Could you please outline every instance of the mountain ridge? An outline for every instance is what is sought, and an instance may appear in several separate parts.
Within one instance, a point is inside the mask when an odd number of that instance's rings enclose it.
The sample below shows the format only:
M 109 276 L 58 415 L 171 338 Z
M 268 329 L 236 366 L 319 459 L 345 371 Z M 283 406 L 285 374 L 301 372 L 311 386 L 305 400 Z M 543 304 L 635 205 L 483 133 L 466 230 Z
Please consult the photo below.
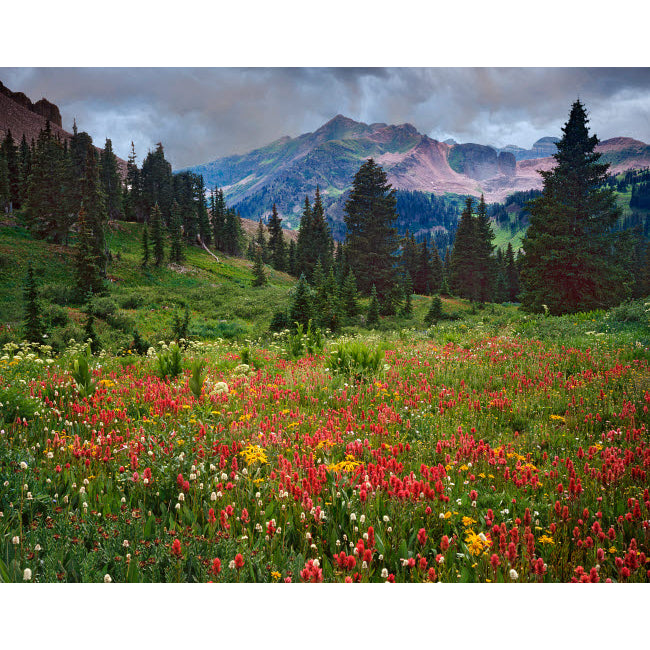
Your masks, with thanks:
M 537 170 L 550 170 L 556 161 L 550 154 L 556 150 L 557 136 L 546 136 L 536 141 L 529 149 L 517 148 L 513 145 L 501 148 L 475 143 L 441 142 L 421 133 L 410 123 L 394 125 L 380 122 L 369 124 L 338 114 L 315 130 L 295 137 L 285 136 L 245 154 L 235 154 L 186 169 L 203 174 L 207 188 L 216 185 L 222 188 L 229 205 L 242 210 L 242 215 L 254 219 L 268 215 L 274 202 L 284 220 L 296 226 L 305 195 L 313 196 L 316 186 L 320 186 L 328 216 L 332 220 L 340 220 L 345 196 L 360 165 L 370 156 L 387 171 L 388 180 L 395 189 L 434 193 L 479 196 L 484 193 L 487 202 L 503 201 L 512 192 L 542 188 L 542 179 Z M 616 173 L 632 168 L 650 165 L 650 146 L 634 138 L 616 137 L 602 142 L 597 148 Z

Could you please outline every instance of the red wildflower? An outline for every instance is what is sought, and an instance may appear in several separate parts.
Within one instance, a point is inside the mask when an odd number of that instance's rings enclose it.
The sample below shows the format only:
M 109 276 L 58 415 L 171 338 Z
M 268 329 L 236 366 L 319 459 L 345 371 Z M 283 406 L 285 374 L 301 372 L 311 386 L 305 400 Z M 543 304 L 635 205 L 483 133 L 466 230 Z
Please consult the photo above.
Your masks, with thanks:
M 211 573 L 215 575 L 215 576 L 219 574 L 221 570 L 221 562 L 219 558 L 214 558 L 212 564 Z
M 240 569 L 244 566 L 244 561 L 243 557 L 239 552 L 235 557 L 234 559 L 235 563 L 235 567 L 239 570 Z
M 421 528 L 418 533 L 417 536 L 418 542 L 422 545 L 426 544 L 427 536 L 425 528 Z
M 180 541 L 176 538 L 172 543 L 171 552 L 175 557 L 181 558 L 182 556 L 182 550 Z

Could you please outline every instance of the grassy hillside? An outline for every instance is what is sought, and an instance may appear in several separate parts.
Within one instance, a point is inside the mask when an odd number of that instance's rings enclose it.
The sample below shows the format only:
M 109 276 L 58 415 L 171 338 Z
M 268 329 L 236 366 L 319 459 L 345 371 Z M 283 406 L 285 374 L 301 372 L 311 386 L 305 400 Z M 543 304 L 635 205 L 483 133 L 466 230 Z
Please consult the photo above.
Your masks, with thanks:
M 135 329 L 150 344 L 172 339 L 174 317 L 182 317 L 186 304 L 190 311 L 189 337 L 198 340 L 228 339 L 242 341 L 267 335 L 273 314 L 289 306 L 295 279 L 266 266 L 269 284 L 260 288 L 252 287 L 252 262 L 218 254 L 219 262 L 199 247 L 186 247 L 183 265 L 167 264 L 159 268 L 141 268 L 141 247 L 142 225 L 133 223 L 111 222 L 108 237 L 112 258 L 109 267 L 109 295 L 95 298 L 97 317 L 95 328 L 103 348 L 116 352 L 130 347 Z M 83 340 L 83 328 L 86 318 L 83 307 L 73 299 L 74 247 L 57 246 L 33 239 L 26 229 L 15 222 L 5 221 L 0 228 L 0 342 L 22 339 L 23 287 L 29 262 L 34 266 L 50 341 L 57 351 L 66 348 L 70 339 Z M 423 321 L 430 304 L 430 297 L 413 296 L 413 318 L 394 317 L 383 319 L 379 329 L 383 331 L 414 327 L 424 330 Z M 444 299 L 444 312 L 463 316 L 472 309 L 465 300 Z M 363 315 L 355 323 L 343 329 L 347 332 L 363 330 Z M 361 300 L 364 312 L 368 301 Z
M 183 265 L 167 264 L 160 268 L 151 267 L 143 269 L 140 263 L 142 226 L 132 223 L 112 222 L 108 236 L 109 245 L 113 258 L 109 266 L 109 296 L 97 299 L 103 316 L 97 321 L 96 330 L 103 342 L 113 349 L 128 344 L 136 327 L 143 337 L 152 342 L 170 338 L 174 316 L 187 306 L 190 310 L 190 335 L 199 338 L 242 338 L 258 335 L 267 329 L 274 311 L 288 304 L 288 293 L 294 282 L 291 277 L 268 268 L 269 284 L 262 288 L 252 288 L 252 264 L 247 260 L 219 256 L 219 262 L 198 247 L 186 247 Z M 5 339 L 20 326 L 23 306 L 22 289 L 29 262 L 33 264 L 40 287 L 43 306 L 55 343 L 60 344 L 79 337 L 85 316 L 72 297 L 71 284 L 74 271 L 74 252 L 72 247 L 55 246 L 32 238 L 26 230 L 15 223 L 5 223 L 0 229 L 0 321 L 5 327 Z

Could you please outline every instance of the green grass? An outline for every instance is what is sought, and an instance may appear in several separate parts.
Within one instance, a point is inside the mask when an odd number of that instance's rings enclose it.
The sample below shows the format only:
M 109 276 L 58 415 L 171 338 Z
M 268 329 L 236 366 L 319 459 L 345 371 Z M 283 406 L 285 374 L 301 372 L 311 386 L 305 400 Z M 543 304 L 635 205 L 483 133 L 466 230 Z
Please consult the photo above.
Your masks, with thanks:
M 252 288 L 252 264 L 247 260 L 219 255 L 219 262 L 198 247 L 185 247 L 185 261 L 180 265 L 142 268 L 140 262 L 141 224 L 119 222 L 111 224 L 108 240 L 113 258 L 108 269 L 110 296 L 118 308 L 115 320 L 119 326 L 98 319 L 96 329 L 102 341 L 113 348 L 129 344 L 134 326 L 150 342 L 170 338 L 174 315 L 187 304 L 191 310 L 190 335 L 198 338 L 255 337 L 267 330 L 273 313 L 288 304 L 288 292 L 295 280 L 268 267 L 269 285 L 261 288 Z M 74 247 L 55 246 L 33 239 L 21 226 L 5 226 L 0 229 L 0 256 L 4 261 L 0 269 L 0 322 L 15 330 L 19 329 L 22 316 L 22 289 L 29 261 L 33 262 L 41 290 L 41 298 L 45 314 L 52 310 L 52 305 L 58 303 L 66 310 L 69 320 L 68 333 L 74 334 L 84 319 L 78 305 L 72 304 L 65 295 L 74 275 Z

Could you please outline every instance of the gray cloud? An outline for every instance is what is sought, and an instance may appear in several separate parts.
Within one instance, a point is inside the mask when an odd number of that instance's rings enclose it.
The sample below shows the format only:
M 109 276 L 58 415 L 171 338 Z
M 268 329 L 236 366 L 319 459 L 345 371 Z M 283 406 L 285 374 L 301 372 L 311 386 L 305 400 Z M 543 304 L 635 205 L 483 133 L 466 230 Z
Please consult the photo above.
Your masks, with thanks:
M 579 96 L 589 110 L 592 130 L 602 139 L 623 135 L 650 142 L 650 68 L 172 68 L 0 68 L 0 79 L 13 90 L 23 91 L 35 101 L 43 96 L 59 105 L 66 128 L 71 129 L 73 119 L 100 144 L 109 136 L 117 153 L 126 159 L 132 139 L 140 159 L 160 141 L 175 169 L 235 153 L 243 153 L 285 135 L 295 136 L 315 129 L 339 112 L 364 122 L 411 123 L 420 131 L 438 139 L 455 139 L 503 146 L 510 143 L 527 147 L 543 135 L 558 135 L 574 99 Z

